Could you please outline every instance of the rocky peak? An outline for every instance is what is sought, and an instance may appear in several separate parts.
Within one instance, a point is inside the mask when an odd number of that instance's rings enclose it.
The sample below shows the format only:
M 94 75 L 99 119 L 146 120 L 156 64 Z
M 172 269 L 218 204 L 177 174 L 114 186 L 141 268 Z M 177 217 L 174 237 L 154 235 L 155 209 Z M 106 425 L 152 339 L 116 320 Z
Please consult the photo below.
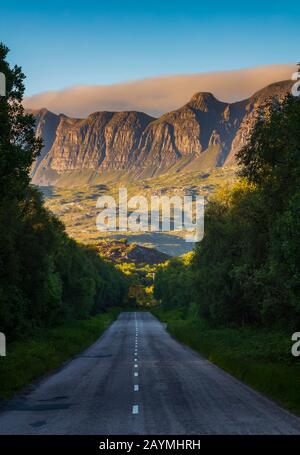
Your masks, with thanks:
M 226 106 L 226 103 L 223 103 L 216 98 L 215 98 L 213 94 L 209 92 L 199 92 L 195 94 L 194 94 L 191 99 L 188 103 L 187 106 L 193 109 L 198 110 L 205 112 L 207 112 L 215 108 L 215 106 L 221 104 L 225 106 Z
M 249 98 L 249 101 L 266 101 L 272 98 L 280 99 L 284 98 L 291 89 L 293 84 L 294 84 L 294 81 L 290 80 L 285 80 L 287 81 L 282 81 L 274 83 L 273 83 L 262 89 L 257 92 Z

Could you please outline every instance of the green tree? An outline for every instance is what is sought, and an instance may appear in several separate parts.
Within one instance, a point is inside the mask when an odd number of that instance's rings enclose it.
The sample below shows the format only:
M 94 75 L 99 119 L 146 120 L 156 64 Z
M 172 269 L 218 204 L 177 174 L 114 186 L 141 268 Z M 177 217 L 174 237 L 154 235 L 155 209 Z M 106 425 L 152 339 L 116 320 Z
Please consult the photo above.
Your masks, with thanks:
M 61 222 L 44 207 L 42 194 L 30 184 L 30 168 L 41 150 L 42 144 L 35 134 L 35 122 L 32 116 L 25 113 L 22 103 L 24 91 L 24 75 L 19 67 L 10 67 L 6 60 L 8 49 L 0 43 L 0 71 L 6 75 L 7 95 L 0 98 L 0 190 L 1 194 L 0 205 L 0 331 L 4 332 L 11 339 L 35 328 L 55 324 L 69 318 L 83 318 L 104 310 L 109 306 L 122 304 L 127 292 L 127 284 L 124 276 L 111 265 L 104 262 L 95 250 L 79 245 L 68 237 Z
M 264 116 L 260 116 L 250 138 L 249 142 L 240 152 L 237 157 L 240 168 L 240 180 L 231 188 L 224 188 L 208 202 L 205 217 L 205 235 L 203 241 L 197 245 L 194 257 L 189 265 L 179 264 L 172 262 L 164 269 L 160 270 L 155 283 L 155 294 L 166 305 L 183 308 L 191 299 L 197 303 L 201 315 L 215 325 L 250 325 L 279 326 L 290 329 L 299 327 L 300 321 L 300 145 L 300 100 L 288 95 L 282 103 L 272 102 Z M 190 295 L 184 292 L 186 282 L 190 285 Z

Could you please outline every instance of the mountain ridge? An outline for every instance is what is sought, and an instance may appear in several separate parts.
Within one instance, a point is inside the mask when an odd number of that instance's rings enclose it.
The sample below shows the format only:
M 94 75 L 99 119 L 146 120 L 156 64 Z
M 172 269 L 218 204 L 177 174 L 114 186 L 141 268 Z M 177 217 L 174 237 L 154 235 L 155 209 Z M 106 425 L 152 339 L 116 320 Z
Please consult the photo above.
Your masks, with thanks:
M 139 111 L 95 111 L 84 119 L 72 118 L 62 114 L 55 114 L 45 109 L 30 111 L 36 118 L 36 134 L 44 139 L 44 146 L 41 154 L 32 168 L 33 183 L 46 185 L 59 183 L 61 177 L 74 173 L 94 172 L 101 176 L 129 174 L 133 178 L 142 178 L 160 175 L 169 171 L 175 172 L 179 168 L 187 171 L 191 168 L 204 169 L 210 167 L 218 167 L 234 162 L 236 154 L 245 143 L 255 121 L 257 111 L 265 109 L 271 98 L 281 99 L 287 94 L 293 81 L 281 81 L 263 88 L 247 99 L 232 103 L 227 103 L 219 100 L 210 92 L 196 92 L 187 103 L 178 109 L 168 112 L 157 118 Z

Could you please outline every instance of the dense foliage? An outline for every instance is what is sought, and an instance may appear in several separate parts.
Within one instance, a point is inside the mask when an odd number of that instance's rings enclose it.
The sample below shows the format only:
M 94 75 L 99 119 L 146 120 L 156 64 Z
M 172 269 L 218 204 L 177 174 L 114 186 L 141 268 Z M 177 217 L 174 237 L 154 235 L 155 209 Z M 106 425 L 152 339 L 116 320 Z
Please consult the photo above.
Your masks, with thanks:
M 7 94 L 0 98 L 0 274 L 0 330 L 12 339 L 36 327 L 42 327 L 58 323 L 66 319 L 83 318 L 102 311 L 110 306 L 122 303 L 127 285 L 123 274 L 98 256 L 97 252 L 91 248 L 81 246 L 67 236 L 63 226 L 51 213 L 44 208 L 41 193 L 30 184 L 29 174 L 33 162 L 41 150 L 42 142 L 35 137 L 33 117 L 25 113 L 22 104 L 24 89 L 24 75 L 19 67 L 11 68 L 6 60 L 8 49 L 0 43 L 0 71 L 6 75 Z
M 300 100 L 288 95 L 282 104 L 271 104 L 267 113 L 259 117 L 249 142 L 238 155 L 238 163 L 240 167 L 240 178 L 233 188 L 224 188 L 210 201 L 206 210 L 204 239 L 197 247 L 191 263 L 187 266 L 181 261 L 171 261 L 168 267 L 161 268 L 156 276 L 155 297 L 165 305 L 180 305 L 184 307 L 193 302 L 202 316 L 215 325 L 240 325 L 281 326 L 286 328 L 299 327 L 300 321 Z

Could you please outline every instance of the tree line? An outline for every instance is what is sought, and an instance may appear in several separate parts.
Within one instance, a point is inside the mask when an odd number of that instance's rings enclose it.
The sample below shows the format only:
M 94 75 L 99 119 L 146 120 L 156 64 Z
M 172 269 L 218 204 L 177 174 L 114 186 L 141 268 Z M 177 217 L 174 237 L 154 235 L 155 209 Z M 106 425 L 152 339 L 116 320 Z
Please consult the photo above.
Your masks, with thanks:
M 299 328 L 300 319 L 300 99 L 289 95 L 281 103 L 272 101 L 266 111 L 259 113 L 255 126 L 247 144 L 238 154 L 237 158 L 239 178 L 233 187 L 223 187 L 208 203 L 205 216 L 205 235 L 203 241 L 197 245 L 194 254 L 188 258 L 171 260 L 166 266 L 160 268 L 156 275 L 155 286 L 155 296 L 165 307 L 180 308 L 186 313 L 191 303 L 200 316 L 216 326 L 247 325 L 270 327 Z
M 59 323 L 67 319 L 84 318 L 102 311 L 111 306 L 122 304 L 127 293 L 127 281 L 123 274 L 110 264 L 99 257 L 96 250 L 92 247 L 80 245 L 68 237 L 62 223 L 44 207 L 42 195 L 30 182 L 30 172 L 32 164 L 39 154 L 43 145 L 41 140 L 35 136 L 35 119 L 25 112 L 22 103 L 24 92 L 24 74 L 19 66 L 11 67 L 7 60 L 8 48 L 0 43 L 0 71 L 6 76 L 6 97 L 0 97 L 0 330 L 12 339 L 29 332 L 36 327 L 43 327 Z

